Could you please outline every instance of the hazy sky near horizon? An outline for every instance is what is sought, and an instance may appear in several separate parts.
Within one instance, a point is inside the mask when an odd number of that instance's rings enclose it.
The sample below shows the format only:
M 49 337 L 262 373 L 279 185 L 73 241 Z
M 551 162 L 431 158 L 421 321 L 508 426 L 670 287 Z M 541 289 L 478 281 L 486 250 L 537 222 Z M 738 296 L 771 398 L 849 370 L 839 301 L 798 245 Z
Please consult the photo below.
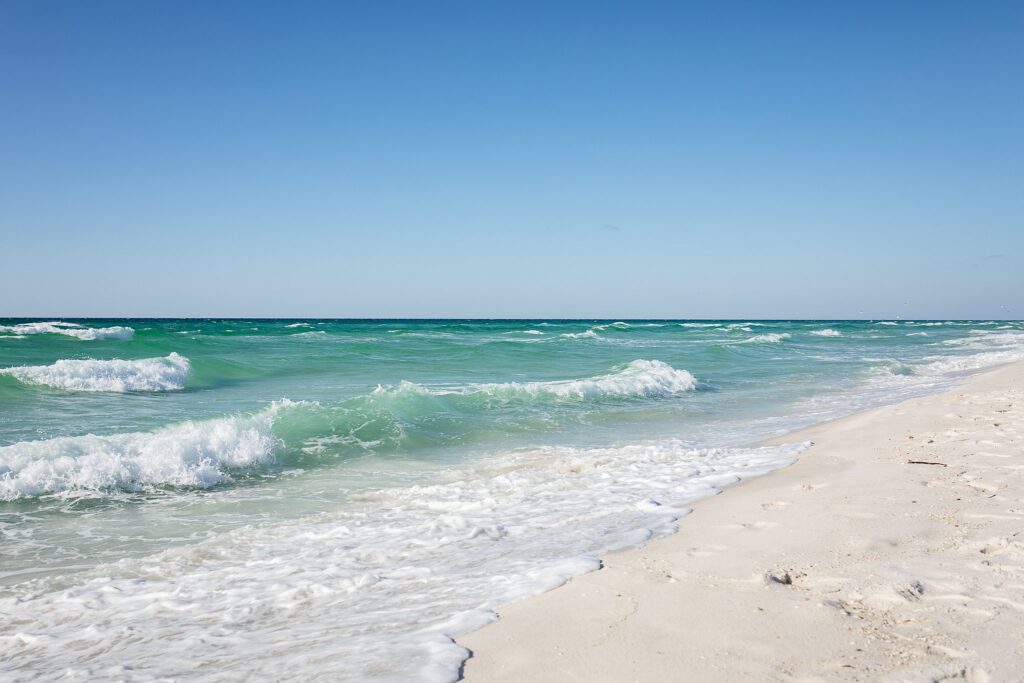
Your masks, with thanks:
M 975 318 L 1024 316 L 1024 2 L 725 3 L 462 2 L 70 2 L 0 1 L 0 316 L 647 317 Z

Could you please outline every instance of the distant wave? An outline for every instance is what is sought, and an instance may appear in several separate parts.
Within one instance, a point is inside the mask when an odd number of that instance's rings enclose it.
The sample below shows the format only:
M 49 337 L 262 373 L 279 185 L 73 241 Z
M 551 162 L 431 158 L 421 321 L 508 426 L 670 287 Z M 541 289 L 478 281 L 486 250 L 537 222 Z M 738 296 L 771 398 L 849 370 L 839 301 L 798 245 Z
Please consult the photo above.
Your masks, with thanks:
M 790 333 L 768 333 L 766 334 L 756 335 L 743 341 L 737 343 L 778 343 L 790 338 Z
M 583 332 L 573 333 L 565 333 L 560 335 L 560 337 L 570 339 L 600 339 L 601 337 L 592 329 Z
M 826 337 L 838 337 L 842 336 L 841 332 L 833 329 L 822 329 L 824 330 L 811 331 L 810 334 L 812 335 Z
M 172 352 L 168 357 L 136 360 L 59 360 L 52 365 L 11 367 L 0 369 L 0 374 L 10 375 L 25 383 L 48 386 L 73 391 L 102 392 L 153 392 L 179 390 L 183 388 L 190 371 L 189 359 Z
M 1015 348 L 1024 346 L 1024 335 L 1021 331 L 1003 332 L 994 332 L 987 330 L 969 330 L 970 337 L 946 340 L 941 343 L 946 346 L 957 346 L 972 349 L 986 350 L 996 348 Z
M 277 441 L 270 428 L 279 411 L 295 404 L 286 401 L 277 403 L 255 415 L 230 417 L 197 422 L 190 421 L 165 427 L 151 432 L 122 433 L 104 436 L 90 435 L 21 442 L 0 448 L 0 501 L 51 494 L 135 492 L 170 486 L 205 488 L 231 480 L 231 472 L 271 461 Z
M 57 334 L 73 337 L 84 340 L 117 339 L 131 339 L 134 334 L 134 329 L 130 327 L 116 326 L 104 328 L 85 328 L 77 324 L 57 321 L 43 322 L 26 323 L 9 326 L 0 325 L 0 332 L 8 332 L 16 335 Z
M 551 381 L 545 382 L 518 382 L 475 384 L 457 388 L 443 389 L 429 388 L 405 381 L 397 387 L 378 387 L 377 394 L 401 392 L 440 396 L 445 395 L 476 395 L 483 394 L 498 397 L 544 397 L 588 399 L 607 397 L 650 397 L 675 395 L 697 389 L 697 379 L 685 370 L 677 369 L 666 363 L 656 360 L 634 360 L 618 371 L 585 379 Z

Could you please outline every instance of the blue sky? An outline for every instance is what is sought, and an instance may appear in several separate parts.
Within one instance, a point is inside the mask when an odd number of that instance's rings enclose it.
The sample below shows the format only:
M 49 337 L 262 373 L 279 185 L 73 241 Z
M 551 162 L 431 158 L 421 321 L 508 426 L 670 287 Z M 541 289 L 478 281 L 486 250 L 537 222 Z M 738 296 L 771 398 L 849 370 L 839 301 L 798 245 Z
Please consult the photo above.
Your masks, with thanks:
M 0 316 L 683 317 L 1024 317 L 1024 4 L 987 2 L 770 3 L 418 2 L 63 2 L 8 0 L 0 4 Z

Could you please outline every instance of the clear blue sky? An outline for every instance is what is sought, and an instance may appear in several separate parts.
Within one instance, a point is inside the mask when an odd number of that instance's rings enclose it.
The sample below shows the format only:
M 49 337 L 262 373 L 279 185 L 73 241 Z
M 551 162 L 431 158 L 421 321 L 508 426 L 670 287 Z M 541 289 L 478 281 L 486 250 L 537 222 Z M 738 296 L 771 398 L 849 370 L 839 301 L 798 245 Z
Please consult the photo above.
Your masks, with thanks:
M 837 317 L 1024 317 L 1024 2 L 671 2 L 69 2 L 1 0 L 0 28 L 0 315 L 72 316 Z

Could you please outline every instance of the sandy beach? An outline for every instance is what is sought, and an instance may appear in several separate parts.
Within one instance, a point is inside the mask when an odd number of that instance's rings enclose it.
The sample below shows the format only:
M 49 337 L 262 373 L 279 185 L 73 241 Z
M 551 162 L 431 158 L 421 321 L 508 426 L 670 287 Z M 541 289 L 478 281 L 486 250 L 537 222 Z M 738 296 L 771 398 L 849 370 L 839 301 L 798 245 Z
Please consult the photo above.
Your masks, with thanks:
M 1019 362 L 972 376 L 951 391 L 876 409 L 789 435 L 782 442 L 810 440 L 815 444 L 791 467 L 740 484 L 693 506 L 675 534 L 605 558 L 603 569 L 577 578 L 560 588 L 500 609 L 500 620 L 458 640 L 473 652 L 463 670 L 467 681 L 711 681 L 770 680 L 1013 681 L 1024 677 L 1024 365 Z

